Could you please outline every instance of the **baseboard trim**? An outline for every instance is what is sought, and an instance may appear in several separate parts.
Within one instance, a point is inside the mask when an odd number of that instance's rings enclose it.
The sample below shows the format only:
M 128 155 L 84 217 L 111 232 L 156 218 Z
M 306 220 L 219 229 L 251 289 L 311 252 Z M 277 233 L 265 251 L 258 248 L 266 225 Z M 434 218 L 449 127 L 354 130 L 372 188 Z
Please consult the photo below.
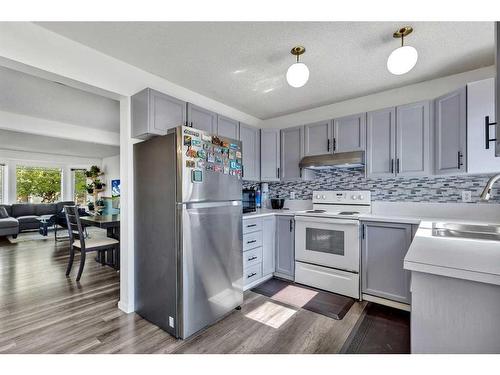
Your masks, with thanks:
M 120 300 L 118 303 L 118 308 L 122 311 L 128 314 L 133 312 L 135 311 L 132 305 L 130 304 L 124 303 L 124 302 Z
M 404 303 L 393 301 L 378 297 L 366 294 L 362 294 L 362 299 L 367 301 L 376 303 L 387 306 L 406 311 L 411 311 L 411 305 L 406 304 Z
M 243 291 L 245 291 L 255 287 L 260 284 L 272 278 L 273 276 L 273 274 L 269 274 L 245 286 L 244 285 Z

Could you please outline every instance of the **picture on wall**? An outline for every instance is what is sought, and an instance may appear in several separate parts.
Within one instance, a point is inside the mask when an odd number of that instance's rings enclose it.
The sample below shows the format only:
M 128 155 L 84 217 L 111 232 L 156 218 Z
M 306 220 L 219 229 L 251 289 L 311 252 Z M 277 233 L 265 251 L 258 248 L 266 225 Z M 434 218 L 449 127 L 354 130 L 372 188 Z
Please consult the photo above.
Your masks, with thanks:
M 120 179 L 116 179 L 111 181 L 112 193 L 112 197 L 119 197 L 120 195 Z

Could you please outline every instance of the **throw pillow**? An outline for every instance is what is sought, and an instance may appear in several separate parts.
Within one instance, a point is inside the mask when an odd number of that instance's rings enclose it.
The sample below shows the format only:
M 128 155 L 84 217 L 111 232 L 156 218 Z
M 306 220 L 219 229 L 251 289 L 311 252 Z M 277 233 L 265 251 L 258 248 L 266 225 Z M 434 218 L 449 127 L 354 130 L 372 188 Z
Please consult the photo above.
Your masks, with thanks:
M 9 216 L 7 211 L 5 207 L 0 207 L 0 219 L 8 218 Z

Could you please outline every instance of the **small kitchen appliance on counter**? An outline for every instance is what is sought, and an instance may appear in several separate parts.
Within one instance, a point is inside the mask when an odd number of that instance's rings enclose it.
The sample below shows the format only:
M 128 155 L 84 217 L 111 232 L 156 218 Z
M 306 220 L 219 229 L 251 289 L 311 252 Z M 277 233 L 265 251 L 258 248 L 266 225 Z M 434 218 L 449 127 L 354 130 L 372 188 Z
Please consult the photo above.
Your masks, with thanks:
M 359 274 L 360 270 L 360 231 L 359 214 L 371 213 L 371 191 L 313 191 L 313 209 L 296 214 L 295 243 L 295 282 L 355 298 L 360 298 Z
M 252 189 L 243 189 L 242 192 L 242 197 L 243 213 L 247 213 L 256 212 L 257 204 L 256 199 L 257 201 L 256 190 Z

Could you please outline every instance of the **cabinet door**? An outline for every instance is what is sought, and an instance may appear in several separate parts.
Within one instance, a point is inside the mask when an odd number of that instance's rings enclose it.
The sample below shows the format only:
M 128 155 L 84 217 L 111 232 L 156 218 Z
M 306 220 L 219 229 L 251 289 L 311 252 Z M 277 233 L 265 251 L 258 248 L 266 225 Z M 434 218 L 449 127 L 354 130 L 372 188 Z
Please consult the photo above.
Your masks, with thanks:
M 261 181 L 280 181 L 280 129 L 261 129 Z
M 331 153 L 333 149 L 332 136 L 332 121 L 328 120 L 305 125 L 304 128 L 304 156 L 321 155 Z
M 262 262 L 262 269 L 263 277 L 273 273 L 275 270 L 275 218 L 274 216 L 262 217 L 262 230 L 263 234 L 262 247 L 263 251 Z
M 278 276 L 294 279 L 295 265 L 294 238 L 294 220 L 292 216 L 276 216 L 276 229 L 277 233 L 276 238 L 276 272 L 280 275 Z
M 186 120 L 186 102 L 174 98 L 157 91 L 148 88 L 132 96 L 131 100 L 132 116 L 132 137 L 145 139 L 155 135 L 163 135 L 167 134 L 168 130 L 184 124 Z
M 380 110 L 367 113 L 367 140 L 366 163 L 366 168 L 368 176 L 373 177 L 392 177 L 395 173 L 395 156 L 396 134 L 396 124 L 395 119 L 396 111 L 394 107 Z
M 412 224 L 385 223 L 372 223 L 368 222 L 363 224 L 362 257 L 362 289 L 363 293 L 404 303 L 410 303 L 410 272 L 403 269 L 403 263 L 404 259 L 412 240 Z
M 435 173 L 440 174 L 448 174 L 466 171 L 466 159 L 465 155 L 466 151 L 466 89 L 465 87 L 435 99 L 434 104 L 435 122 L 434 120 L 435 132 Z
M 495 122 L 495 78 L 485 79 L 467 84 L 467 173 L 491 173 L 500 171 L 500 158 L 495 158 L 494 142 L 490 142 L 490 148 L 486 150 L 485 131 L 485 116 L 489 116 L 491 122 Z M 495 132 L 495 127 L 490 125 L 490 139 L 497 138 Z
M 280 177 L 282 181 L 291 181 L 301 179 L 301 171 L 299 167 L 299 164 L 303 154 L 303 127 L 296 127 L 294 128 L 283 129 L 281 132 L 281 168 L 282 172 Z
M 430 155 L 431 136 L 430 135 L 430 103 L 426 101 L 402 106 L 396 108 L 396 135 L 397 139 L 396 146 L 396 172 L 398 175 L 419 176 L 431 174 Z
M 188 103 L 187 108 L 187 120 L 188 124 L 192 127 L 206 132 L 212 134 L 217 134 L 217 114 L 215 113 L 197 106 L 190 103 Z
M 252 181 L 260 181 L 260 130 L 257 128 L 245 125 L 240 123 L 239 132 L 239 138 L 242 143 L 242 152 L 243 174 L 243 180 Z
M 239 122 L 223 116 L 218 115 L 217 124 L 217 134 L 223 137 L 232 138 L 230 139 L 239 140 Z
M 366 113 L 362 113 L 337 119 L 335 119 L 333 123 L 334 139 L 333 152 L 341 152 L 360 151 L 365 150 L 366 136 Z

